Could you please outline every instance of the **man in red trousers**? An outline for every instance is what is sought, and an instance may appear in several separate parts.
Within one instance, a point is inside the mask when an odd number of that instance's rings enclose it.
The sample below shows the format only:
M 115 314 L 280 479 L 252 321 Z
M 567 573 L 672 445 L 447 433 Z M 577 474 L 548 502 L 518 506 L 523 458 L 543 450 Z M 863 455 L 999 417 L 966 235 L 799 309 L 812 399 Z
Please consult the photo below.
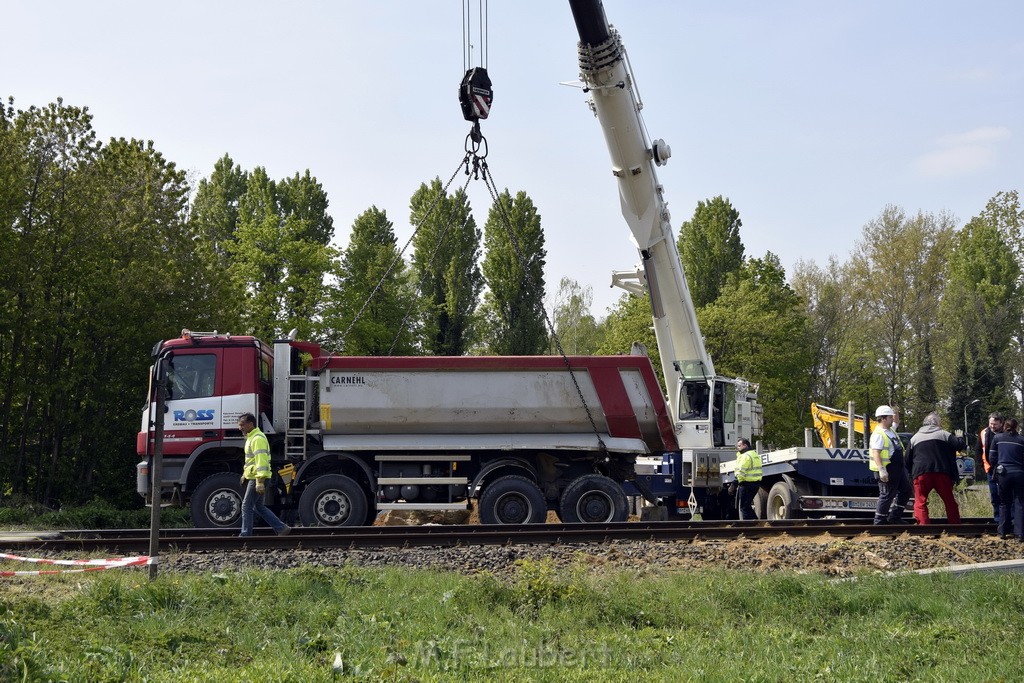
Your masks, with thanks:
M 911 438 L 907 459 L 907 467 L 911 475 L 914 491 L 914 516 L 919 525 L 929 524 L 928 505 L 927 499 L 933 489 L 937 491 L 944 504 L 948 523 L 959 524 L 961 520 L 958 505 L 953 493 L 953 487 L 959 480 L 956 458 L 957 439 L 952 434 L 940 428 L 940 418 L 937 412 L 931 412 L 924 418 L 922 428 Z

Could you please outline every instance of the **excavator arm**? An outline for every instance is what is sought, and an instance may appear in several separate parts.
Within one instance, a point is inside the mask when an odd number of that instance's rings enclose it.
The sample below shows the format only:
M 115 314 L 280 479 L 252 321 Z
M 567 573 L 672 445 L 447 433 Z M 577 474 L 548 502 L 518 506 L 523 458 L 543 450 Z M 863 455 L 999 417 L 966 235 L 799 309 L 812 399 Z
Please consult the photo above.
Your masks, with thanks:
M 814 426 L 825 448 L 838 448 L 838 438 L 834 431 L 836 428 L 849 429 L 849 416 L 848 412 L 822 405 L 812 402 L 810 408 Z M 863 435 L 865 419 L 864 415 L 854 415 L 854 432 Z M 869 423 L 869 433 L 873 432 L 879 423 L 872 418 Z

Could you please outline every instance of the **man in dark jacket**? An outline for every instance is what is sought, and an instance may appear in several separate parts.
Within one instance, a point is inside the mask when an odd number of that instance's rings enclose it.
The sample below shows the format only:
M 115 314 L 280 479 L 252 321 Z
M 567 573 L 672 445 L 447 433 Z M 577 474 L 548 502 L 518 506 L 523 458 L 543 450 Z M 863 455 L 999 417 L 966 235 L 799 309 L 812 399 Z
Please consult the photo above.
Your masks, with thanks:
M 924 525 L 929 523 L 928 506 L 927 498 L 933 489 L 937 491 L 944 504 L 948 523 L 959 524 L 961 520 L 959 508 L 953 493 L 953 487 L 959 480 L 956 458 L 957 442 L 956 437 L 940 428 L 940 418 L 938 412 L 931 412 L 924 418 L 922 427 L 910 440 L 907 459 L 907 466 L 912 478 L 914 491 L 914 516 L 918 523 Z
M 974 461 L 982 464 L 988 480 L 988 484 L 993 510 L 993 519 L 998 524 L 1001 507 L 996 476 L 989 457 L 992 441 L 996 435 L 1003 432 L 1004 422 L 1003 416 L 997 412 L 992 412 L 988 418 L 988 424 L 980 433 L 974 448 Z
M 997 533 L 1004 539 L 1009 537 L 1011 519 L 1013 526 L 1013 531 L 1018 540 L 1024 541 L 1024 439 L 1018 433 L 1018 423 L 1016 419 L 1010 418 L 1005 421 L 1004 433 L 997 435 L 993 441 L 989 455 L 992 471 L 998 483 L 1001 508 Z

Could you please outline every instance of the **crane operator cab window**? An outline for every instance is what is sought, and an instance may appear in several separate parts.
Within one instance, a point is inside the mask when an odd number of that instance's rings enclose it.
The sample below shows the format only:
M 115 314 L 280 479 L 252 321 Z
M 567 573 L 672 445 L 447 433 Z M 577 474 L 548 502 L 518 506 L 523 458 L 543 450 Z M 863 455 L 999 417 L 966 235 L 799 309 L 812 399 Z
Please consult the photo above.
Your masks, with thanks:
M 735 387 L 731 384 L 718 381 L 711 383 L 704 379 L 684 381 L 680 393 L 680 420 L 707 421 L 711 416 L 713 446 L 726 446 L 726 432 L 736 421 L 736 410 Z
M 708 417 L 710 390 L 708 383 L 704 380 L 698 381 L 685 381 L 680 392 L 679 411 L 680 411 L 679 420 L 706 420 Z
M 195 355 L 178 355 L 172 360 L 169 376 L 170 396 L 171 400 L 212 397 L 215 389 L 216 367 L 216 356 L 211 354 L 197 354 Z

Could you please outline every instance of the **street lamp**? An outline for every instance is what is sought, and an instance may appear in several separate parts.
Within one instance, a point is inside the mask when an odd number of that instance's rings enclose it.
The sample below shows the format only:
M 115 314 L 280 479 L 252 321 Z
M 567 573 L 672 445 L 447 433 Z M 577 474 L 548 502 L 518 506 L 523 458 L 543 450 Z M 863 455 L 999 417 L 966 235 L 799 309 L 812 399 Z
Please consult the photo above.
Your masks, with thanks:
M 965 448 L 968 444 L 968 435 L 967 410 L 969 407 L 978 403 L 982 400 L 980 399 L 975 399 L 965 405 L 964 410 L 964 432 Z

